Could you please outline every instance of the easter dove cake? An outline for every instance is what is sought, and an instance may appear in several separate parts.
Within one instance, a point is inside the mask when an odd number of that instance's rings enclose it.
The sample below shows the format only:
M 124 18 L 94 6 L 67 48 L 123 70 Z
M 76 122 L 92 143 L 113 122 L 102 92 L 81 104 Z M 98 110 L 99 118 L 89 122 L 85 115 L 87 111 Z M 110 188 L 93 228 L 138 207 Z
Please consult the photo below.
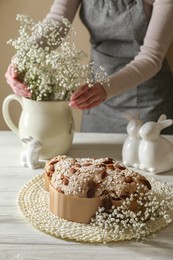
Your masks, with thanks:
M 117 207 L 122 205 L 125 200 L 129 200 L 128 205 L 128 209 L 135 212 L 142 210 L 142 201 L 139 205 L 138 200 L 139 194 L 145 194 L 151 190 L 150 182 L 142 175 L 132 170 L 130 170 L 118 162 L 111 158 L 74 158 L 65 155 L 61 156 L 57 156 L 48 161 L 45 166 L 45 189 L 50 192 L 50 199 L 49 203 L 50 211 L 57 216 L 63 219 L 80 223 L 90 223 L 91 218 L 94 216 L 99 207 L 103 207 L 107 210 L 113 206 Z

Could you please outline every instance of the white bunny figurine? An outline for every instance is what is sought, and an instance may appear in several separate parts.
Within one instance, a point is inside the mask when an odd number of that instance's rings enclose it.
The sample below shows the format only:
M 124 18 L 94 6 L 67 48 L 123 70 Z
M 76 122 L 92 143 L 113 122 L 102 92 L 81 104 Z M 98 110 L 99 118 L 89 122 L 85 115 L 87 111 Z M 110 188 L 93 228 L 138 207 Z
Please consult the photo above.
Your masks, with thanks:
M 123 164 L 126 166 L 131 166 L 137 168 L 139 168 L 139 163 L 138 152 L 139 144 L 141 140 L 141 138 L 139 134 L 139 130 L 143 123 L 139 118 L 139 114 L 137 114 L 133 116 L 130 114 L 126 112 L 125 115 L 129 122 L 127 125 L 127 131 L 128 135 L 123 145 L 122 152 L 122 156 Z
M 161 115 L 158 120 L 157 122 L 146 122 L 141 128 L 139 132 L 142 139 L 139 146 L 139 151 L 140 169 L 148 171 L 152 173 L 159 173 L 171 170 L 173 167 L 173 144 L 170 142 L 164 137 L 160 135 L 161 130 L 170 126 L 173 124 L 173 120 L 171 119 L 166 119 L 166 115 Z
M 41 163 L 39 163 L 39 152 L 42 147 L 42 145 L 40 141 L 36 139 L 32 138 L 34 137 L 28 136 L 30 137 L 21 138 L 21 141 L 25 143 L 26 143 L 27 147 L 23 153 L 22 153 L 20 158 L 22 166 L 27 167 L 34 169 L 41 167 Z

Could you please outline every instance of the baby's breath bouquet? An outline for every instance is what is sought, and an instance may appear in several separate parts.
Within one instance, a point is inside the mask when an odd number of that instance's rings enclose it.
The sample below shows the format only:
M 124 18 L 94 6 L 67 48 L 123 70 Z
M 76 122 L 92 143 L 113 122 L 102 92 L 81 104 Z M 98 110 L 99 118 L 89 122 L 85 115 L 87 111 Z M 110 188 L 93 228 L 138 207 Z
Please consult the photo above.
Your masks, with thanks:
M 74 31 L 70 23 L 67 19 L 63 18 L 60 22 L 52 20 L 43 20 L 45 21 L 35 23 L 34 20 L 24 15 L 17 15 L 16 20 L 20 21 L 19 36 L 16 40 L 10 40 L 7 42 L 14 47 L 16 51 L 16 55 L 13 57 L 12 62 L 17 71 L 19 80 L 27 85 L 31 93 L 31 99 L 39 101 L 62 100 L 69 100 L 71 94 L 83 84 L 86 83 L 93 85 L 93 64 L 82 64 L 83 59 L 86 57 L 85 53 L 77 48 L 74 43 L 71 43 L 70 38 L 74 33 Z M 97 75 L 95 80 L 100 82 L 104 81 L 105 74 L 101 72 Z

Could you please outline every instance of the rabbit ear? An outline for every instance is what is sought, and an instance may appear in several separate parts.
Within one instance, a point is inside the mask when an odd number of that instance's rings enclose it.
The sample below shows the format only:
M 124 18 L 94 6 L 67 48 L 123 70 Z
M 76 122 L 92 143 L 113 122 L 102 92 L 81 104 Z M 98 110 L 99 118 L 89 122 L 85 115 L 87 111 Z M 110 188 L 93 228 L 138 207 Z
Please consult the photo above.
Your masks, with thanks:
M 166 119 L 168 120 L 164 120 L 160 122 L 159 123 L 160 128 L 163 129 L 168 127 L 172 125 L 173 124 L 173 120 L 171 119 Z
M 128 112 L 124 112 L 124 114 L 125 118 L 129 121 L 133 119 L 139 119 L 139 112 L 136 112 L 135 115 L 133 115 Z
M 134 117 L 137 119 L 141 118 L 140 117 L 140 113 L 138 112 L 136 112 Z
M 123 114 L 125 118 L 129 121 L 133 118 L 131 114 L 127 112 L 124 112 Z
M 167 119 L 167 116 L 164 114 L 162 114 L 159 118 L 157 122 L 161 122 Z

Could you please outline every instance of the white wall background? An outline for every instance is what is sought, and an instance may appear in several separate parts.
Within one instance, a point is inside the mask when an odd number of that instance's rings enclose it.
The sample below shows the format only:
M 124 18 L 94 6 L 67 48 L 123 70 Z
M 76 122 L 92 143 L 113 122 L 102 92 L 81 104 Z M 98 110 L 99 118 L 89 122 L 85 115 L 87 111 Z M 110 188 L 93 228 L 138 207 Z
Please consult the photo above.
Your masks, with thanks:
M 13 92 L 6 82 L 4 75 L 9 64 L 12 56 L 14 55 L 14 49 L 9 45 L 7 45 L 7 41 L 11 38 L 16 38 L 18 35 L 18 31 L 19 25 L 16 19 L 16 14 L 25 14 L 31 17 L 36 20 L 42 20 L 45 16 L 54 0 L 0 0 L 0 130 L 9 130 L 3 118 L 2 113 L 2 105 L 4 98 Z M 78 47 L 83 50 L 89 55 L 89 36 L 87 31 L 80 21 L 78 13 L 74 21 L 74 26 L 77 33 L 76 37 L 75 42 Z M 14 102 L 13 102 L 10 107 L 11 114 L 17 124 L 20 113 L 20 106 Z M 80 127 L 81 111 L 74 111 L 74 115 L 76 130 L 79 131 Z

